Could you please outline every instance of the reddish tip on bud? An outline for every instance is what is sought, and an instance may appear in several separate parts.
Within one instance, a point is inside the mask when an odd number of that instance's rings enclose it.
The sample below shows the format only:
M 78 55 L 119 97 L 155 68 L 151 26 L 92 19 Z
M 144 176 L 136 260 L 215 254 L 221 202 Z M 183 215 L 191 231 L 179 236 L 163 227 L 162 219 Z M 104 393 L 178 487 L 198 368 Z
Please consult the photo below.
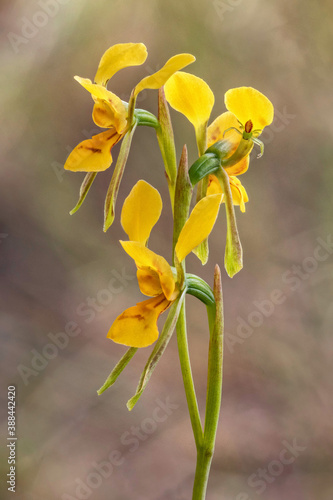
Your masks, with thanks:
M 253 128 L 253 124 L 251 120 L 250 120 L 246 122 L 245 125 L 245 131 L 246 133 L 250 133 L 251 132 Z

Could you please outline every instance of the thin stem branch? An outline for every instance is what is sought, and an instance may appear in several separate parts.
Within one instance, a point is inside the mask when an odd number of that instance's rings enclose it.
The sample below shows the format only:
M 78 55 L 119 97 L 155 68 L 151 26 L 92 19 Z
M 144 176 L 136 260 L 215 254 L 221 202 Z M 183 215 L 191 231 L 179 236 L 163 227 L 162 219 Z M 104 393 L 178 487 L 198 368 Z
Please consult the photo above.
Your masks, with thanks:
M 203 438 L 203 434 L 197 400 L 193 380 L 189 354 L 187 338 L 185 302 L 184 302 L 181 309 L 177 324 L 177 338 L 179 355 L 184 385 L 188 407 L 197 450 L 202 446 Z

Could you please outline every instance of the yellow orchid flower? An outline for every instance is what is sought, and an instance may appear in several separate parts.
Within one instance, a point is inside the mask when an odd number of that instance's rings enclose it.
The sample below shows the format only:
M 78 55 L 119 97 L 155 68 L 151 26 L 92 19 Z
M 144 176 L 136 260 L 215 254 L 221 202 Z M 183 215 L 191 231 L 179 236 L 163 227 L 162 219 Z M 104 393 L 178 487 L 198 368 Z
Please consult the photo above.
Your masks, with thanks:
M 226 137 L 231 144 L 230 152 L 226 158 L 227 159 L 233 155 L 237 149 L 244 133 L 248 139 L 253 135 L 254 139 L 262 132 L 263 128 L 272 122 L 274 114 L 274 109 L 269 99 L 255 89 L 248 87 L 242 87 L 228 90 L 225 95 L 225 103 L 228 110 L 217 117 L 207 128 L 207 148 Z M 198 131 L 206 128 L 214 103 L 214 99 L 210 97 L 213 93 L 205 81 L 195 76 L 181 71 L 172 76 L 165 85 L 165 93 L 167 100 L 172 107 L 186 116 L 193 125 L 198 137 Z M 225 168 L 229 176 L 230 185 L 234 204 L 241 206 L 241 212 L 245 210 L 245 203 L 248 199 L 245 189 L 235 177 L 244 173 L 249 168 L 249 154 L 236 164 Z M 211 185 L 209 193 L 213 190 L 215 184 Z M 209 182 L 212 183 L 212 177 Z
M 164 258 L 150 250 L 145 245 L 152 229 L 160 217 L 162 206 L 162 200 L 157 190 L 141 179 L 134 187 L 124 203 L 121 216 L 122 225 L 129 238 L 134 238 L 134 240 L 120 242 L 127 254 L 134 260 L 137 267 L 137 277 L 140 291 L 151 298 L 125 310 L 121 315 L 116 318 L 109 331 L 107 337 L 118 343 L 133 347 L 145 347 L 155 342 L 159 335 L 157 323 L 159 317 L 179 296 L 181 292 L 175 272 Z M 193 209 L 179 236 L 175 250 L 177 258 L 180 262 L 202 241 L 206 238 L 213 228 L 218 213 L 222 195 L 218 193 L 203 198 Z M 133 226 L 129 222 L 133 220 Z
M 112 162 L 111 149 L 116 143 L 122 139 L 131 126 L 129 112 L 130 106 L 106 88 L 107 82 L 121 69 L 132 66 L 142 65 L 147 57 L 147 49 L 143 43 L 126 43 L 112 46 L 105 52 L 100 61 L 95 78 L 95 84 L 88 79 L 76 76 L 75 79 L 91 94 L 94 101 L 93 120 L 98 127 L 110 129 L 81 142 L 71 153 L 65 164 L 65 169 L 73 171 L 96 172 L 103 171 L 110 167 Z M 134 107 L 137 95 L 144 89 L 157 89 L 163 86 L 171 75 L 194 61 L 195 57 L 190 54 L 179 54 L 169 59 L 159 71 L 142 79 L 133 90 L 131 101 Z

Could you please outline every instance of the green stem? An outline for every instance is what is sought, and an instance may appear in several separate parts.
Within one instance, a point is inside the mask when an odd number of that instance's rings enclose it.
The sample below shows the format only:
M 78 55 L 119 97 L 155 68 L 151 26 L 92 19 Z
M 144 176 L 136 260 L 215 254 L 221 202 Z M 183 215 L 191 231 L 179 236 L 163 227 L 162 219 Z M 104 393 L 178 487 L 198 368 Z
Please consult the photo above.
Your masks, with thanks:
M 192 500 L 204 500 L 206 492 L 209 475 L 214 449 L 219 418 L 222 394 L 223 342 L 223 303 L 220 271 L 217 265 L 215 270 L 214 291 L 216 306 L 216 313 L 213 307 L 207 307 L 209 321 L 210 337 L 208 367 L 208 378 L 207 391 L 206 410 L 204 434 L 202 445 L 198 449 L 197 463 Z
M 198 406 L 193 380 L 188 347 L 186 323 L 185 301 L 182 305 L 176 327 L 178 347 L 180 362 L 187 402 L 195 441 L 197 449 L 201 446 L 203 438 L 203 433 Z M 173 254 L 175 257 L 174 249 L 181 231 L 188 217 L 192 194 L 192 187 L 188 175 L 188 165 L 187 150 L 184 145 L 181 157 L 178 171 L 175 194 L 174 218 L 173 241 Z M 173 258 L 176 264 L 179 281 L 185 276 L 185 261 L 180 263 Z
M 187 338 L 185 302 L 184 302 L 181 309 L 177 324 L 177 338 L 179 355 L 183 380 L 189 412 L 197 450 L 202 446 L 203 438 L 203 434 L 197 400 L 193 380 L 189 354 Z

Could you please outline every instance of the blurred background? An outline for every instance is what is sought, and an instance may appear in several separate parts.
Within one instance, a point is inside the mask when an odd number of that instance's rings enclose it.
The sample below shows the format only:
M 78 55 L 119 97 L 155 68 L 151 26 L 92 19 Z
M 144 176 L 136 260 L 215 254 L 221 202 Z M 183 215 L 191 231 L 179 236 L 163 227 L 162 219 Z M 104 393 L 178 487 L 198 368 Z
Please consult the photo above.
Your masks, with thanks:
M 91 117 L 92 103 L 89 94 L 73 80 L 74 74 L 93 79 L 101 54 L 115 42 L 145 42 L 150 55 L 142 67 L 123 70 L 112 79 L 112 91 L 127 100 L 134 85 L 176 53 L 191 52 L 198 60 L 187 69 L 206 80 L 217 97 L 211 120 L 224 111 L 224 92 L 233 86 L 253 86 L 269 97 L 276 109 L 274 124 L 262 134 L 266 154 L 259 161 L 253 152 L 249 171 L 240 178 L 250 197 L 245 215 L 235 208 L 244 252 L 244 269 L 231 280 L 223 273 L 226 336 L 222 411 L 207 500 L 228 500 L 331 500 L 333 496 L 332 473 L 332 353 L 333 291 L 332 202 L 333 175 L 332 114 L 333 4 L 328 0 L 318 3 L 281 0 L 144 1 L 88 0 L 1 1 L 1 182 L 0 215 L 1 308 L 2 444 L 7 436 L 6 415 L 7 385 L 17 386 L 17 499 L 182 500 L 190 499 L 195 467 L 195 450 L 177 354 L 176 338 L 172 339 L 135 410 L 128 412 L 125 403 L 133 394 L 151 348 L 140 349 L 114 386 L 99 397 L 95 393 L 126 349 L 105 338 L 114 317 L 142 298 L 136 281 L 134 264 L 121 249 L 120 206 L 137 179 L 143 178 L 159 190 L 164 200 L 163 214 L 150 239 L 150 248 L 170 259 L 171 247 L 171 214 L 162 162 L 153 129 L 141 127 L 136 133 L 118 199 L 116 221 L 105 235 L 102 230 L 104 198 L 113 170 L 99 174 L 79 212 L 70 217 L 84 174 L 64 172 L 62 167 L 71 148 L 97 131 Z M 204 307 L 190 296 L 187 303 L 190 350 L 200 409 L 204 411 L 206 383 L 208 336 Z M 210 262 L 203 268 L 194 255 L 188 258 L 187 270 L 199 274 L 211 284 L 215 262 L 223 266 L 225 218 L 223 209 L 210 239 Z M 197 158 L 192 127 L 181 114 L 172 113 L 179 158 L 183 143 L 188 144 L 190 163 Z M 157 91 L 142 92 L 137 105 L 156 114 Z M 8 449 L 2 445 L 1 460 L 5 488 Z

